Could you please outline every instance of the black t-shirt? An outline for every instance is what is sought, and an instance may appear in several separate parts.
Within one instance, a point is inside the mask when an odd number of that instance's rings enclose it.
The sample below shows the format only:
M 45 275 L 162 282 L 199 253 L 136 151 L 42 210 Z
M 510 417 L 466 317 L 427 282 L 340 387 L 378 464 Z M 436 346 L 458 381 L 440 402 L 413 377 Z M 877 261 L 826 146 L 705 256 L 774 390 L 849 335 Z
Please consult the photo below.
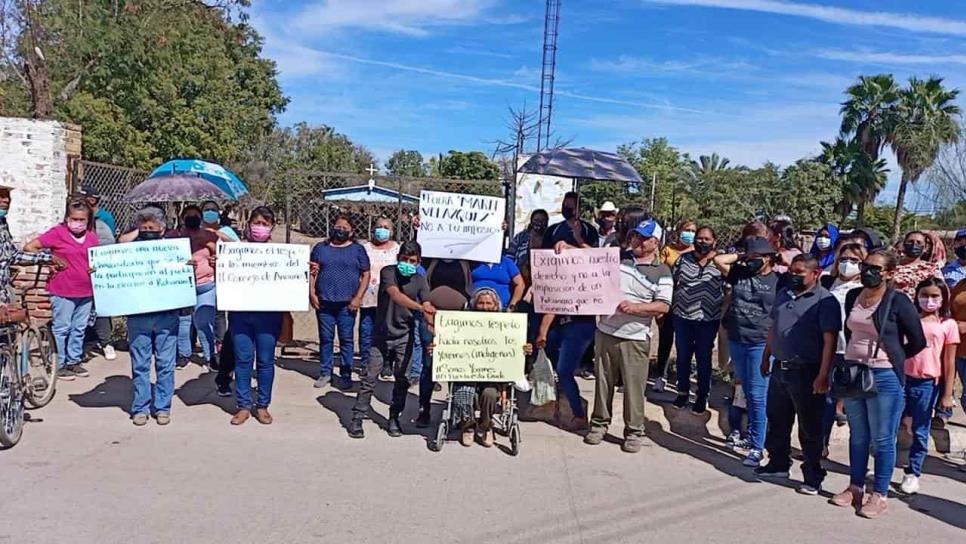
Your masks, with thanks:
M 544 247 L 551 250 L 558 242 L 563 241 L 573 246 L 579 246 L 570 225 L 567 221 L 563 221 L 550 226 L 544 239 Z M 581 231 L 581 235 L 584 242 L 592 247 L 599 247 L 599 235 L 597 230 L 593 225 L 586 221 L 580 220 Z
M 424 277 L 418 274 L 407 277 L 400 275 L 396 266 L 385 266 L 380 273 L 380 282 L 377 300 L 377 321 L 374 336 L 379 339 L 396 339 L 408 336 L 414 329 L 414 312 L 393 302 L 388 293 L 388 288 L 392 286 L 398 287 L 404 295 L 416 302 L 429 300 L 430 290 Z
M 724 318 L 729 340 L 740 343 L 755 344 L 765 342 L 772 323 L 771 312 L 779 285 L 779 275 L 773 272 L 763 275 L 748 276 L 746 271 L 733 265 L 725 281 L 732 286 L 731 300 Z
M 448 287 L 457 291 L 468 298 L 473 285 L 467 285 L 468 278 L 470 270 L 468 262 L 459 260 L 449 260 L 435 259 L 426 267 L 428 282 L 430 290 L 440 287 Z

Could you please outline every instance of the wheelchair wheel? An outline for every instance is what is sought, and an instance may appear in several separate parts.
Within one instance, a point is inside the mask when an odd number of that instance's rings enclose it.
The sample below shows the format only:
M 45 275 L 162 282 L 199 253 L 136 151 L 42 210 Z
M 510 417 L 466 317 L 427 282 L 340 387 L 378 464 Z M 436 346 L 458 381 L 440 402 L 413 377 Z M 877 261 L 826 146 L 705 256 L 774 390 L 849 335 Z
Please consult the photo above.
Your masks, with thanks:
M 22 436 L 24 420 L 23 391 L 19 367 L 19 363 L 8 348 L 0 346 L 0 448 L 10 448 L 17 444 Z
M 435 452 L 441 451 L 448 435 L 448 423 L 445 419 L 439 423 L 435 439 L 432 443 L 430 449 Z
M 53 338 L 48 327 L 38 329 L 29 328 L 23 334 L 20 346 L 21 352 L 18 357 L 27 357 L 26 365 L 28 372 L 27 380 L 28 386 L 25 392 L 25 403 L 28 408 L 36 409 L 47 405 L 53 398 L 56 386 L 56 353 Z
M 510 451 L 510 455 L 515 456 L 519 455 L 521 437 L 520 436 L 520 428 L 518 424 L 514 423 L 509 429 Z

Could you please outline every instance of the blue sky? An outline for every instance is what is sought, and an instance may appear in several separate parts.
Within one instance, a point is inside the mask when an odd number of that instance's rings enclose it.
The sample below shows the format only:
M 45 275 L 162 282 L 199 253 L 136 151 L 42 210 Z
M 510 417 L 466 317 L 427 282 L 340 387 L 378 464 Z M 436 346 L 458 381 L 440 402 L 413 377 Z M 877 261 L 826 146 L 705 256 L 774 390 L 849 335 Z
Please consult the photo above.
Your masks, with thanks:
M 966 89 L 966 2 L 947 0 L 813 0 L 562 0 L 554 121 L 555 133 L 577 145 L 605 149 L 647 137 L 667 137 L 673 145 L 694 155 L 717 152 L 737 163 L 755 166 L 769 160 L 785 165 L 819 150 L 819 141 L 835 138 L 843 90 L 859 75 L 891 71 L 898 77 L 941 75 L 954 87 Z M 494 140 L 508 136 L 505 126 L 507 106 L 538 106 L 544 0 L 254 0 L 251 19 L 265 38 L 265 54 L 277 61 L 282 85 L 291 102 L 280 121 L 330 125 L 373 150 L 383 162 L 395 149 L 415 149 L 427 156 L 452 149 L 492 151 Z M 928 199 L 913 194 L 908 205 L 913 210 L 929 209 Z M 896 167 L 891 182 L 879 199 L 894 199 Z

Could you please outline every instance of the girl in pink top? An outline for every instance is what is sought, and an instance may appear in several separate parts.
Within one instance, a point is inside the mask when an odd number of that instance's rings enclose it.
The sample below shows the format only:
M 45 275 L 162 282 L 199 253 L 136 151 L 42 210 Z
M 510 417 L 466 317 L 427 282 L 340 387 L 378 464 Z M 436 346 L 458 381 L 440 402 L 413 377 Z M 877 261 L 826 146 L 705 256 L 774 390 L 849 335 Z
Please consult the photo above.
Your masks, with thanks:
M 949 317 L 949 292 L 944 280 L 937 278 L 928 278 L 917 284 L 915 302 L 920 314 L 927 345 L 921 352 L 905 361 L 905 416 L 911 419 L 912 444 L 910 448 L 909 461 L 901 486 L 903 492 L 910 494 L 918 492 L 923 463 L 927 454 L 933 411 L 937 403 L 937 397 L 941 396 L 941 404 L 944 409 L 951 409 L 953 405 L 953 389 L 956 353 L 960 338 L 957 322 Z
M 52 228 L 26 245 L 24 251 L 35 252 L 45 249 L 68 264 L 66 268 L 55 273 L 47 282 L 47 289 L 51 296 L 53 314 L 52 331 L 56 342 L 58 361 L 58 379 L 70 381 L 77 377 L 86 377 L 90 374 L 81 364 L 83 353 L 83 341 L 93 303 L 93 292 L 88 255 L 88 249 L 98 245 L 98 239 L 93 230 L 94 224 L 93 209 L 81 199 L 70 203 L 63 223 Z

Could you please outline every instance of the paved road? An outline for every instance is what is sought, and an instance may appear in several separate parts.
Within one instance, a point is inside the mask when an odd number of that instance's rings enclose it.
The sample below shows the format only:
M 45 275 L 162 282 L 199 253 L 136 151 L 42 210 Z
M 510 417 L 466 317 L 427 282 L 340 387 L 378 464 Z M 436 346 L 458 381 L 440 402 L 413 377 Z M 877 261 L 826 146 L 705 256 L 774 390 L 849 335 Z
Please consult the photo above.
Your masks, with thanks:
M 655 444 L 636 455 L 623 454 L 615 443 L 589 448 L 577 436 L 537 422 L 523 424 L 522 453 L 515 459 L 498 450 L 448 444 L 441 453 L 428 452 L 425 438 L 409 425 L 403 438 L 391 439 L 368 421 L 366 440 L 349 440 L 340 425 L 353 399 L 336 391 L 311 388 L 314 365 L 289 360 L 278 372 L 272 409 L 277 422 L 263 427 L 252 419 L 242 427 L 229 426 L 231 401 L 213 395 L 212 377 L 194 368 L 178 372 L 178 390 L 171 426 L 133 427 L 125 411 L 130 399 L 129 367 L 124 353 L 117 362 L 91 361 L 92 377 L 62 384 L 52 405 L 33 414 L 43 420 L 28 424 L 20 446 L 0 453 L 0 474 L 5 490 L 0 517 L 0 542 L 138 543 L 443 542 L 522 544 L 604 542 L 772 542 L 821 543 L 962 541 L 966 531 L 966 474 L 939 458 L 930 458 L 921 495 L 891 502 L 888 518 L 870 521 L 826 504 L 826 498 L 798 496 L 789 483 L 759 483 L 712 435 L 674 435 L 655 422 L 649 427 Z M 836 446 L 827 487 L 834 492 L 846 487 L 846 452 Z M 380 384 L 376 423 L 384 423 L 390 385 Z

